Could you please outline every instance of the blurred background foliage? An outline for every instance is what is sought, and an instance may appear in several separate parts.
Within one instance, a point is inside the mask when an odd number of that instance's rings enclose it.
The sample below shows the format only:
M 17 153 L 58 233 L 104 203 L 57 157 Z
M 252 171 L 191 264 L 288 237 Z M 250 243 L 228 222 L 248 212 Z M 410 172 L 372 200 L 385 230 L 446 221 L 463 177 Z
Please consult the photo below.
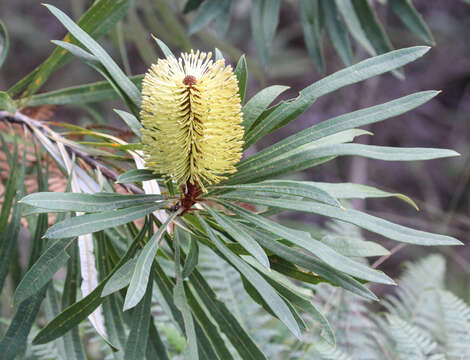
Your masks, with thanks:
M 389 74 L 367 80 L 353 87 L 346 87 L 336 92 L 336 97 L 322 97 L 298 119 L 259 142 L 257 146 L 265 146 L 330 117 L 387 101 L 417 90 L 438 89 L 443 91 L 437 98 L 412 112 L 380 126 L 379 132 L 373 124 L 366 129 L 376 134 L 360 141 L 389 146 L 418 146 L 452 148 L 463 155 L 459 158 L 413 163 L 386 163 L 369 159 L 344 157 L 302 173 L 302 179 L 317 181 L 348 181 L 377 186 L 412 196 L 421 209 L 421 213 L 396 200 L 382 201 L 378 199 L 353 201 L 356 207 L 400 223 L 433 232 L 446 233 L 466 242 L 470 229 L 470 148 L 470 129 L 468 125 L 470 109 L 470 51 L 469 46 L 470 7 L 464 0 L 436 1 L 414 0 L 413 4 L 427 25 L 417 29 L 409 26 L 386 1 L 371 1 L 373 12 L 381 23 L 382 38 L 360 42 L 357 35 L 345 28 L 339 34 L 322 19 L 310 17 L 314 1 L 271 1 L 279 5 L 278 22 L 263 22 L 263 7 L 270 0 L 206 1 L 135 0 L 124 19 L 100 42 L 129 75 L 142 74 L 160 55 L 151 37 L 151 32 L 167 43 L 174 51 L 195 48 L 210 50 L 217 46 L 234 63 L 241 54 L 246 54 L 250 71 L 247 99 L 267 85 L 282 84 L 291 86 L 280 98 L 292 98 L 302 88 L 323 76 L 375 53 L 417 44 L 437 44 L 427 56 L 407 67 L 404 81 L 400 80 L 401 74 Z M 0 5 L 0 16 L 9 32 L 10 40 L 9 55 L 0 72 L 0 89 L 8 89 L 50 55 L 55 47 L 49 40 L 62 38 L 65 30 L 36 0 L 4 0 Z M 398 276 L 405 260 L 417 260 L 430 253 L 441 253 L 447 260 L 445 287 L 470 302 L 470 251 L 467 247 L 431 248 L 400 245 L 381 268 L 393 277 Z M 83 125 L 92 123 L 121 126 L 120 118 L 110 110 L 117 104 L 110 101 L 106 103 L 77 105 L 73 107 L 49 106 L 40 108 L 40 115 L 48 119 Z M 101 80 L 89 67 L 73 60 L 46 81 L 40 92 Z M 57 6 L 77 20 L 93 2 L 85 0 L 62 1 L 49 0 L 50 4 Z M 291 224 L 296 221 L 317 224 L 322 220 L 310 214 L 297 214 L 294 220 L 285 215 L 283 219 Z M 169 326 L 164 332 L 175 348 L 182 344 Z M 379 296 L 395 290 L 390 287 L 372 284 L 373 291 Z M 320 28 L 317 39 L 305 38 L 306 28 L 313 29 Z M 323 9 L 319 12 L 327 17 L 331 9 Z M 393 248 L 393 243 L 383 240 L 386 248 Z M 264 31 L 257 31 L 256 26 L 264 26 Z M 0 171 L 1 178 L 6 179 L 8 175 Z M 443 263 L 443 257 L 435 261 Z

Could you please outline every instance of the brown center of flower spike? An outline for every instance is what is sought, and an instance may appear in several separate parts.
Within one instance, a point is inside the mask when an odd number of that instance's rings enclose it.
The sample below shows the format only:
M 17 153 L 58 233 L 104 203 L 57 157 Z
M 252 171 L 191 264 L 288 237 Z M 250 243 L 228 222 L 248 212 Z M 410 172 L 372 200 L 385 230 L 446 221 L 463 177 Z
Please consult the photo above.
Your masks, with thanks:
M 187 75 L 183 80 L 183 84 L 190 86 L 192 86 L 196 84 L 197 83 L 197 79 L 192 75 Z

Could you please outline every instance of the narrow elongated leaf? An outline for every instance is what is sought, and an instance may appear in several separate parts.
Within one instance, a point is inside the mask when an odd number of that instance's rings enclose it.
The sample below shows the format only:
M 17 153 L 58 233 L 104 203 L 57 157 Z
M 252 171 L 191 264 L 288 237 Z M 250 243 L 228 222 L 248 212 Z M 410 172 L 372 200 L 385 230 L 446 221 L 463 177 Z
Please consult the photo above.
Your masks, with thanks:
M 107 33 L 125 14 L 132 0 L 99 0 L 94 2 L 85 14 L 79 20 L 78 25 L 93 37 L 98 38 Z M 38 67 L 32 72 L 16 84 L 8 91 L 11 96 L 18 94 L 25 86 L 29 86 L 26 91 L 21 96 L 25 98 L 35 93 L 45 82 L 54 71 L 72 58 L 71 55 L 57 47 L 52 54 Z M 63 39 L 74 44 L 78 43 L 75 38 L 67 34 Z
M 257 260 L 264 266 L 268 268 L 270 267 L 269 261 L 267 255 L 259 244 L 247 233 L 239 226 L 228 217 L 221 213 L 220 214 L 213 210 L 209 206 L 205 206 L 205 208 L 211 215 L 214 219 L 230 236 L 244 247 L 248 252 L 251 255 Z
M 177 211 L 170 216 L 146 244 L 139 256 L 131 279 L 124 303 L 124 311 L 132 308 L 138 304 L 144 295 L 146 290 L 149 279 L 151 268 L 157 252 L 160 240 L 167 226 L 181 213 Z
M 291 150 L 306 144 L 341 131 L 374 123 L 388 119 L 392 117 L 400 115 L 417 107 L 425 103 L 440 93 L 436 91 L 424 91 L 408 95 L 386 103 L 359 110 L 332 118 L 299 132 L 269 147 L 242 161 L 238 167 L 241 170 L 247 166 L 262 164 L 269 160 L 286 153 Z
M 197 242 L 192 236 L 190 239 L 190 247 L 189 252 L 185 260 L 184 266 L 182 272 L 183 279 L 189 277 L 196 266 L 197 266 L 199 254 L 199 247 Z
M 217 327 L 211 320 L 208 315 L 212 313 L 212 309 L 210 310 L 197 300 L 192 291 L 190 287 L 185 284 L 185 292 L 189 306 L 191 307 L 191 310 L 194 315 L 214 347 L 221 360 L 233 360 L 234 358 L 232 354 L 228 348 L 225 340 L 221 335 L 221 331 Z
M 356 225 L 370 231 L 397 241 L 421 245 L 459 245 L 462 243 L 453 237 L 425 232 L 400 225 L 392 223 L 388 221 L 353 209 L 343 209 L 327 205 L 309 201 L 300 201 L 281 199 L 283 200 L 264 198 L 259 198 L 254 196 L 250 198 L 240 198 L 230 197 L 234 200 L 292 210 L 297 211 L 314 213 L 343 221 Z
M 242 55 L 239 60 L 234 71 L 235 76 L 237 77 L 239 90 L 240 102 L 242 105 L 244 102 L 245 96 L 248 76 L 248 72 L 246 59 L 245 55 Z
M 288 86 L 273 85 L 263 89 L 255 95 L 247 102 L 243 108 L 243 126 L 245 130 L 245 135 L 246 137 L 251 128 L 256 122 L 261 115 L 274 100 L 278 96 L 289 88 Z
M 9 159 L 10 173 L 6 184 L 5 189 L 2 195 L 3 199 L 2 205 L 0 213 L 0 236 L 3 235 L 7 227 L 11 209 L 14 203 L 15 197 L 17 190 L 23 183 L 19 182 L 18 175 L 23 173 L 21 172 L 19 166 L 19 162 L 15 160 L 18 158 L 18 149 L 15 142 L 15 150 L 12 158 L 7 146 L 3 141 L 4 148 L 6 149 L 5 153 Z M 21 178 L 19 179 L 22 181 L 24 180 Z
M 61 302 L 62 310 L 70 306 L 76 302 L 78 289 L 76 282 L 79 276 L 80 276 L 79 253 L 78 243 L 74 242 L 68 250 L 71 259 L 70 260 L 67 265 L 67 274 L 65 279 Z M 58 341 L 63 340 L 65 348 L 67 352 L 67 358 L 70 357 L 71 359 L 82 360 L 86 360 L 85 351 L 80 336 L 78 326 L 75 326 L 60 339 L 56 340 Z
M 65 13 L 51 5 L 45 5 L 62 24 L 95 56 L 96 56 L 112 77 L 124 92 L 138 108 L 140 105 L 140 93 L 136 86 L 134 85 L 106 52 L 90 35 L 71 20 Z
M 366 241 L 356 238 L 351 239 L 351 237 L 346 235 L 345 236 L 333 235 L 327 235 L 321 239 L 323 242 L 336 251 L 348 257 L 362 257 L 383 256 L 391 254 L 386 248 L 379 244 L 371 241 Z
M 411 0 L 393 0 L 389 2 L 389 4 L 392 10 L 397 16 L 408 28 L 412 33 L 425 42 L 430 45 L 434 45 L 435 43 L 432 35 L 428 27 L 417 10 L 415 8 Z
M 171 57 L 175 57 L 171 50 L 168 47 L 163 41 L 159 39 L 152 35 L 153 38 L 164 54 L 166 58 Z
M 188 32 L 190 35 L 195 33 L 207 25 L 213 20 L 217 17 L 226 9 L 226 5 L 230 3 L 229 0 L 206 0 L 199 8 L 194 18 L 189 26 Z
M 115 109 L 114 110 L 128 126 L 132 132 L 140 138 L 141 136 L 141 130 L 142 126 L 135 116 L 127 112 L 121 110 Z
M 0 68 L 1 68 L 5 61 L 8 53 L 9 47 L 9 38 L 8 33 L 4 24 L 1 20 L 0 22 Z
M 45 236 L 51 239 L 77 236 L 90 233 L 125 224 L 149 214 L 158 209 L 162 208 L 162 204 L 144 204 L 119 210 L 106 211 L 101 213 L 78 216 L 65 220 L 54 225 L 47 231 Z
M 0 350 L 2 355 L 2 359 L 8 360 L 12 360 L 25 348 L 28 335 L 39 311 L 40 306 L 45 296 L 46 290 L 45 286 L 40 292 L 22 302 L 19 306 L 14 316 L 6 333 L 0 342 Z
M 258 183 L 234 185 L 220 185 L 216 188 L 239 190 L 250 191 L 263 191 L 289 195 L 300 196 L 334 206 L 340 206 L 340 203 L 335 198 L 336 196 L 323 189 L 312 182 L 285 180 L 268 180 Z
M 123 184 L 141 182 L 155 179 L 155 175 L 151 170 L 143 169 L 134 169 L 122 174 L 118 177 L 118 178 L 116 182 L 119 183 Z
M 393 47 L 383 28 L 375 14 L 371 6 L 367 0 L 353 0 L 352 3 L 355 11 L 357 15 L 362 28 L 367 37 L 374 48 L 377 54 L 385 53 L 391 51 Z
M 184 15 L 185 14 L 190 12 L 198 8 L 205 0 L 187 0 L 187 1 L 183 10 Z
M 383 273 L 356 262 L 338 253 L 320 241 L 313 239 L 309 233 L 292 229 L 269 220 L 259 215 L 252 214 L 249 216 L 250 221 L 277 236 L 285 239 L 307 250 L 332 267 L 341 271 L 359 278 L 375 282 L 389 284 L 394 284 L 394 281 Z M 281 198 L 280 202 L 285 201 Z
M 334 0 L 324 0 L 321 2 L 322 12 L 323 10 L 325 24 L 328 30 L 332 43 L 343 62 L 347 65 L 352 65 L 352 50 L 347 33 L 342 23 L 339 18 L 338 10 L 336 4 Z
M 325 69 L 322 40 L 323 36 L 323 24 L 324 22 L 319 0 L 300 0 L 300 19 L 304 36 L 304 40 L 306 45 L 307 50 L 315 65 L 320 73 L 324 73 Z
M 350 155 L 361 156 L 374 159 L 390 161 L 407 161 L 428 160 L 440 158 L 459 156 L 459 153 L 452 150 L 445 149 L 425 148 L 410 148 L 388 147 L 360 144 L 338 144 L 329 146 L 319 147 L 315 150 L 315 157 L 322 158 L 332 156 L 341 156 Z
M 257 290 L 262 298 L 268 305 L 274 313 L 287 327 L 296 337 L 300 337 L 300 330 L 298 325 L 287 305 L 264 279 L 237 256 L 230 251 L 217 237 L 212 230 L 202 218 L 198 216 L 199 219 L 211 240 L 217 248 L 237 270 L 241 272 L 247 279 Z
M 76 193 L 41 192 L 28 195 L 21 200 L 21 202 L 29 205 L 43 209 L 47 209 L 51 212 L 76 211 L 83 212 L 100 212 L 108 210 L 113 210 L 141 204 L 151 203 L 162 200 L 162 195 L 149 195 L 139 194 L 129 195 L 113 193 L 98 193 L 94 194 Z
M 316 308 L 312 302 L 312 300 L 307 297 L 301 292 L 304 289 L 296 289 L 295 285 L 290 282 L 282 275 L 274 271 L 269 271 L 266 269 L 261 267 L 248 257 L 244 256 L 243 258 L 252 266 L 265 277 L 274 288 L 293 305 L 310 314 L 319 322 L 323 329 L 325 338 L 330 344 L 334 345 L 336 341 L 333 330 L 330 325 L 326 317 Z
M 149 340 L 147 344 L 147 351 L 146 353 L 147 359 L 164 360 L 170 360 L 168 354 L 167 350 L 153 321 L 151 318 L 149 329 Z
M 149 329 L 151 318 L 151 309 L 153 281 L 149 281 L 145 293 L 145 295 L 140 303 L 133 310 L 130 330 L 125 348 L 124 359 L 135 360 L 143 360 L 145 357 L 146 350 L 149 333 Z
M 71 243 L 74 239 L 67 238 L 56 240 L 53 244 L 49 246 L 23 277 L 15 292 L 14 299 L 14 303 L 18 304 L 42 289 L 52 278 L 57 271 L 67 263 L 69 256 L 65 250 Z
M 70 87 L 62 89 L 34 95 L 28 99 L 28 106 L 53 105 L 78 104 L 83 104 L 101 102 L 120 98 L 108 81 L 100 81 L 92 83 Z M 138 75 L 128 78 L 140 89 L 143 75 Z
M 268 65 L 271 49 L 270 49 L 272 42 L 279 20 L 280 4 L 280 0 L 253 0 L 253 3 L 251 11 L 251 25 L 252 35 L 258 54 L 262 66 L 265 67 Z
M 358 17 L 355 11 L 351 0 L 335 0 L 336 4 L 349 31 L 353 37 L 369 54 L 373 56 L 378 55 L 374 49 L 362 27 Z
M 359 184 L 349 183 L 331 183 L 315 182 L 311 182 L 311 184 L 325 191 L 335 198 L 344 199 L 358 198 L 362 199 L 371 198 L 392 197 L 396 197 L 408 203 L 416 209 L 418 210 L 416 203 L 409 197 L 405 195 L 398 193 L 392 193 L 381 190 L 374 187 Z
M 256 360 L 266 360 L 266 357 L 251 337 L 241 325 L 237 318 L 233 314 L 222 301 L 219 300 L 215 292 L 210 287 L 205 279 L 197 269 L 194 269 L 189 279 L 202 303 L 210 310 L 212 316 L 218 325 L 220 329 L 227 337 L 243 359 Z
M 69 306 L 43 328 L 33 340 L 33 344 L 42 344 L 52 341 L 61 336 L 78 324 L 94 311 L 104 300 L 101 296 L 104 287 L 109 280 L 120 267 L 133 257 L 140 243 L 143 239 L 148 228 L 147 222 L 133 241 L 126 252 L 113 269 L 100 283 L 93 291 L 79 301 Z
M 187 302 L 183 282 L 180 260 L 180 248 L 179 241 L 182 229 L 176 229 L 174 237 L 175 255 L 175 263 L 176 284 L 174 288 L 173 296 L 176 307 L 180 310 L 183 317 L 184 324 L 187 341 L 187 346 L 185 347 L 184 356 L 186 360 L 199 360 L 198 353 L 197 341 L 193 317 L 189 306 Z
M 109 295 L 125 287 L 129 284 L 137 262 L 137 258 L 135 258 L 130 260 L 120 267 L 109 280 L 104 287 L 101 296 L 104 297 Z
M 364 298 L 374 300 L 379 300 L 369 289 L 353 278 L 339 271 L 316 259 L 302 251 L 300 251 L 283 244 L 272 237 L 271 233 L 267 233 L 259 230 L 253 231 L 244 226 L 261 245 L 281 258 L 287 261 L 290 265 L 287 275 L 291 276 L 296 275 L 301 275 L 298 280 L 314 283 L 326 280 Z M 224 206 L 228 208 L 238 215 L 254 224 L 257 224 L 257 218 L 252 218 L 252 214 L 239 207 L 229 203 L 221 202 Z M 297 271 L 294 273 L 295 268 L 292 264 L 296 265 L 311 271 L 315 274 L 313 282 L 312 275 L 307 273 Z M 276 271 L 281 271 L 276 262 L 273 262 L 272 266 Z
M 393 51 L 362 61 L 356 64 L 326 77 L 314 83 L 301 91 L 299 97 L 292 101 L 286 102 L 282 102 L 280 106 L 257 125 L 246 139 L 247 147 L 268 133 L 285 125 L 308 109 L 317 98 L 340 88 L 395 69 L 415 60 L 429 51 L 429 47 L 423 46 L 416 46 Z

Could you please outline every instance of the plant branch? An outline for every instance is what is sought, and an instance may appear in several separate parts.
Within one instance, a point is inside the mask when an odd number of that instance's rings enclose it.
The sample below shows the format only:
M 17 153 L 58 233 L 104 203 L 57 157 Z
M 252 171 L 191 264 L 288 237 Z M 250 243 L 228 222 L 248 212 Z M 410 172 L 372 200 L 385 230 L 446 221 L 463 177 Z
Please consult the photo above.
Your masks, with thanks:
M 0 121 L 7 121 L 14 124 L 21 124 L 27 127 L 34 136 L 33 128 L 36 128 L 43 132 L 46 136 L 53 133 L 55 138 L 50 139 L 56 143 L 56 139 L 61 139 L 62 136 L 52 131 L 49 127 L 42 122 L 31 118 L 17 111 L 15 114 L 4 111 L 0 111 Z M 99 170 L 105 177 L 114 182 L 117 181 L 119 174 L 113 170 L 107 167 L 93 157 L 78 149 L 68 144 L 64 140 L 63 144 L 68 151 L 84 161 L 87 164 L 93 168 Z M 145 192 L 140 188 L 133 184 L 118 184 L 128 191 L 137 194 L 142 194 Z

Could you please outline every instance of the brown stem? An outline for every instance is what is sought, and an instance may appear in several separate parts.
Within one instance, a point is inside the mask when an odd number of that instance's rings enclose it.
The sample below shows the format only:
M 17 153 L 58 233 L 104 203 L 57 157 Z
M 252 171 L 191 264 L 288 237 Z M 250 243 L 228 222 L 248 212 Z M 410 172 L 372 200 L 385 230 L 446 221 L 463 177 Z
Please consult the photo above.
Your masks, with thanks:
M 74 154 L 94 169 L 98 169 L 105 177 L 115 182 L 118 178 L 119 174 L 104 165 L 93 157 L 78 149 L 64 143 L 65 148 L 72 154 Z M 0 111 L 0 120 L 7 121 L 11 123 L 26 125 L 34 136 L 32 126 L 36 127 L 46 134 L 50 129 L 40 121 L 31 118 L 19 112 L 13 114 L 6 111 Z M 130 192 L 137 194 L 144 194 L 144 190 L 133 184 L 118 184 Z M 58 134 L 56 134 L 57 137 L 62 137 Z

